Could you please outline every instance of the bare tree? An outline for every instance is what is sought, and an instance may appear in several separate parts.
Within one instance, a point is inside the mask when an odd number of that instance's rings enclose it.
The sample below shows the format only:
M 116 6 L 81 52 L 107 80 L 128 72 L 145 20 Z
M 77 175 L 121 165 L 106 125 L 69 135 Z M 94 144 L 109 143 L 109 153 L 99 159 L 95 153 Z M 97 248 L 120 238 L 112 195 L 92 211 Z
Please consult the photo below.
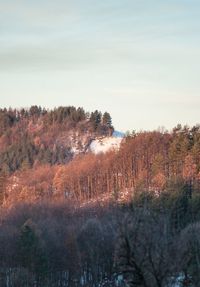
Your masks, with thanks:
M 167 216 L 163 215 L 157 215 L 145 208 L 137 208 L 127 215 L 120 229 L 119 235 L 116 248 L 115 261 L 115 266 L 118 272 L 122 274 L 129 287 L 139 286 L 144 287 L 158 287 L 167 286 L 168 282 L 173 274 L 174 266 L 171 255 L 172 249 L 172 239 L 169 233 L 168 220 Z

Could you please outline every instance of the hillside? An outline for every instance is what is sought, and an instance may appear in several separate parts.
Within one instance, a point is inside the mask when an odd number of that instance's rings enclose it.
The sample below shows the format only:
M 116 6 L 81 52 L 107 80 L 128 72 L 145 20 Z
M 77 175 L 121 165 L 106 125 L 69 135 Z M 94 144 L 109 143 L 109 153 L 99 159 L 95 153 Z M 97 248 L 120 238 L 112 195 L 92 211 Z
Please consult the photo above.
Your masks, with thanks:
M 10 174 L 18 170 L 30 168 L 37 165 L 46 164 L 54 165 L 59 164 L 65 164 L 71 160 L 75 155 L 85 153 L 88 149 L 92 140 L 99 136 L 108 136 L 112 135 L 113 130 L 110 114 L 106 112 L 102 115 L 100 111 L 95 111 L 91 113 L 86 112 L 83 108 L 67 107 L 59 107 L 52 110 L 47 110 L 37 106 L 33 106 L 29 109 L 14 110 L 0 109 L 0 165 L 3 172 Z
M 74 200 L 84 202 L 112 200 L 127 201 L 139 190 L 146 190 L 157 196 L 164 192 L 170 182 L 183 181 L 189 185 L 191 190 L 198 190 L 200 182 L 200 126 L 189 127 L 178 125 L 172 132 L 162 131 L 142 132 L 129 134 L 122 139 L 116 131 L 111 137 L 113 130 L 111 116 L 107 113 L 102 114 L 97 111 L 90 114 L 85 112 L 82 108 L 66 107 L 61 107 L 51 111 L 47 111 L 35 106 L 27 110 L 1 110 L 1 131 L 0 144 L 1 150 L 0 154 L 1 174 L 0 178 L 1 190 L 1 204 L 9 206 L 19 202 L 36 202 L 42 199 L 54 199 Z
M 110 115 L 106 111 L 103 115 L 98 110 L 88 114 L 82 108 L 62 107 L 48 111 L 35 106 L 27 110 L 0 110 L 0 162 L 1 166 L 0 179 L 0 257 L 1 285 L 5 287 L 26 286 L 49 287 L 66 286 L 125 287 L 125 282 L 131 282 L 133 275 L 140 279 L 140 286 L 157 287 L 184 286 L 185 282 L 193 282 L 192 287 L 199 285 L 199 261 L 200 177 L 200 125 L 191 127 L 178 125 L 171 131 L 147 131 L 129 133 L 124 137 L 118 132 L 114 132 Z M 137 268 L 132 270 L 132 262 L 136 262 Z

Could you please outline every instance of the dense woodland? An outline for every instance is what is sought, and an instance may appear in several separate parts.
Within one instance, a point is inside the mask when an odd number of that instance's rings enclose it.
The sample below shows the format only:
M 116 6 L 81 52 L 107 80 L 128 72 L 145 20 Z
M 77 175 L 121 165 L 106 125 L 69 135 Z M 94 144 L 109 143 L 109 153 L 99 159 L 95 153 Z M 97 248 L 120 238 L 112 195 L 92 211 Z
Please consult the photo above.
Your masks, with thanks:
M 37 106 L 33 106 L 29 109 L 14 110 L 12 109 L 0 109 L 0 162 L 3 173 L 9 174 L 19 170 L 30 168 L 37 165 L 48 164 L 52 165 L 57 164 L 65 164 L 71 160 L 73 156 L 72 143 L 77 143 L 79 150 L 84 152 L 93 137 L 99 135 L 103 136 L 112 134 L 113 130 L 110 114 L 106 112 L 102 115 L 100 111 L 95 111 L 91 113 L 85 112 L 83 108 L 67 107 L 59 107 L 49 111 Z
M 129 286 L 158 287 L 172 287 L 178 279 L 181 286 L 199 286 L 200 275 L 200 125 L 192 127 L 178 125 L 170 132 L 165 130 L 133 132 L 124 137 L 120 149 L 97 155 L 92 154 L 88 148 L 92 139 L 96 137 L 110 136 L 114 130 L 110 113 L 97 111 L 88 114 L 82 108 L 64 107 L 48 110 L 33 105 L 30 109 L 12 110 L 0 109 L 0 202 L 1 206 L 0 217 L 0 285 L 8 287 L 99 286 L 125 286 L 125 281 Z

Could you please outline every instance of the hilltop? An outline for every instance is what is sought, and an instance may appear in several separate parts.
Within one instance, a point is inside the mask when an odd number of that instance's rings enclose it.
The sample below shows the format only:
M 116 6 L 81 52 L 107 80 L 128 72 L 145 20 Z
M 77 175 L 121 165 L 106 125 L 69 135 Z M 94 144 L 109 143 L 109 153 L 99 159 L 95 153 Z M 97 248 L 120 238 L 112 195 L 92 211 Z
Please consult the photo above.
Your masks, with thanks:
M 78 154 L 84 153 L 89 150 L 90 143 L 97 137 L 102 137 L 111 136 L 114 130 L 111 117 L 108 112 L 102 113 L 97 110 L 91 113 L 86 112 L 83 108 L 76 108 L 72 106 L 64 107 L 59 107 L 52 110 L 47 110 L 37 106 L 32 106 L 31 108 L 18 110 L 14 109 L 0 109 L 0 164 L 3 172 L 10 174 L 16 171 L 31 168 L 37 165 L 46 164 L 54 165 L 59 164 L 66 164 Z

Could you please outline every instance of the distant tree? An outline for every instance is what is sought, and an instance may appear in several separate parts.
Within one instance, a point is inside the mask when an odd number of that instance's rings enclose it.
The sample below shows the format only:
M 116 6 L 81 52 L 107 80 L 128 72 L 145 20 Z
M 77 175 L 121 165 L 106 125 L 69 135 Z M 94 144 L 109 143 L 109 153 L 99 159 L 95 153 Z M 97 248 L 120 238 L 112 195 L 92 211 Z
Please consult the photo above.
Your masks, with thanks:
M 112 119 L 109 113 L 107 112 L 105 112 L 102 117 L 102 124 L 104 128 L 106 128 L 107 133 L 110 135 L 111 135 L 114 129 L 113 128 L 112 123 Z
M 16 120 L 16 116 L 11 110 L 7 111 L 7 109 L 0 109 L 0 136 L 4 134 L 4 132 L 6 132 L 8 128 L 9 128 L 13 125 Z
M 96 131 L 98 127 L 99 127 L 101 123 L 102 115 L 100 111 L 96 110 L 95 111 L 91 113 L 90 120 L 93 130 Z
M 103 115 L 102 120 L 103 125 L 104 125 L 109 128 L 112 128 L 112 120 L 110 114 L 107 112 L 106 111 Z
M 37 116 L 37 117 L 41 115 L 42 111 L 41 107 L 39 107 L 36 105 L 32 106 L 31 106 L 29 110 L 30 117 L 31 116 Z
M 71 119 L 77 123 L 86 119 L 86 115 L 84 109 L 80 107 L 72 113 L 71 118 Z
M 183 169 L 183 177 L 186 181 L 188 184 L 192 186 L 192 185 L 197 173 L 197 166 L 194 161 L 192 156 L 190 155 L 186 156 L 185 159 Z

